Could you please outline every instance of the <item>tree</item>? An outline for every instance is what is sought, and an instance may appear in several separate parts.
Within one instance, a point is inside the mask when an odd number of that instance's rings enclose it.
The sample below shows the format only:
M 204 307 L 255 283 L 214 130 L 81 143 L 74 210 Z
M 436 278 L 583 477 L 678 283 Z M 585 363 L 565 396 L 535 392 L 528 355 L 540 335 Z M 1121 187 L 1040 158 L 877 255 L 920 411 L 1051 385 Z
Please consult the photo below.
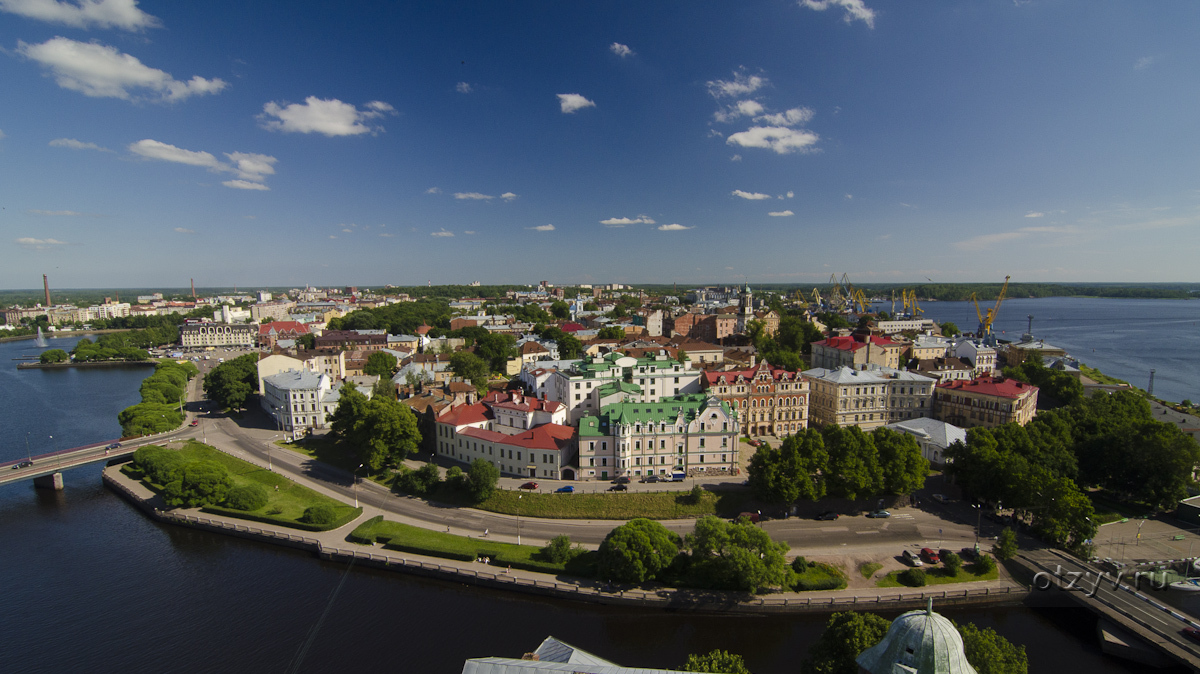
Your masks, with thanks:
M 586 301 L 583 306 L 584 311 L 594 312 L 599 310 L 599 306 L 596 302 L 592 301 Z
M 372 398 L 377 397 L 392 400 L 397 400 L 397 393 L 395 385 L 389 377 L 381 377 L 372 387 Z
M 477 458 L 471 462 L 468 474 L 471 495 L 477 503 L 486 500 L 491 497 L 495 490 L 500 474 L 499 470 L 493 463 L 481 458 Z
M 944 566 L 946 573 L 951 576 L 958 576 L 962 566 L 962 559 L 957 553 L 949 552 L 943 556 L 941 560 Z
M 372 376 L 377 376 L 385 378 L 389 378 L 394 374 L 397 364 L 397 360 L 395 356 L 384 351 L 374 351 L 368 358 L 363 370 L 364 374 Z
M 565 534 L 560 534 L 549 541 L 547 546 L 541 548 L 540 553 L 547 560 L 556 564 L 564 564 L 583 550 L 572 548 L 569 536 Z
M 760 446 L 750 460 L 748 468 L 750 489 L 756 497 L 769 503 L 789 504 L 801 499 L 816 500 L 824 496 L 825 483 L 817 477 L 825 470 L 828 459 L 820 432 L 815 429 L 807 429 L 799 433 L 786 437 L 778 450 L 766 444 Z
M 511 334 L 491 333 L 477 341 L 476 348 L 477 355 L 487 363 L 493 372 L 505 372 L 507 361 L 516 356 L 515 339 Z
M 679 669 L 688 672 L 723 673 L 728 674 L 750 674 L 741 655 L 731 653 L 717 649 L 704 654 L 689 654 L 687 660 Z
M 785 543 L 772 541 L 766 532 L 748 521 L 731 522 L 712 516 L 706 516 L 698 519 L 693 532 L 686 537 L 686 546 L 690 551 L 689 577 L 694 585 L 707 588 L 759 592 L 771 587 L 783 585 L 788 577 L 789 571 L 784 555 L 789 548 Z
M 451 371 L 457 376 L 469 381 L 481 391 L 486 387 L 490 372 L 488 364 L 478 356 L 470 352 L 460 351 L 451 356 L 450 363 Z
M 1001 532 L 993 549 L 996 558 L 1002 561 L 1012 558 L 1018 550 L 1018 543 L 1015 533 L 1011 528 L 1005 527 Z
M 877 451 L 882 472 L 885 491 L 898 495 L 910 494 L 922 488 L 928 475 L 929 463 L 923 456 L 915 438 L 911 435 L 894 431 L 885 427 L 881 427 L 870 433 L 873 443 Z
M 941 333 L 946 336 L 952 336 L 961 334 L 961 331 L 955 323 L 947 321 L 942 323 L 940 326 Z
M 624 329 L 618 326 L 608 326 L 610 327 L 601 328 L 597 334 L 597 338 L 602 339 L 613 339 L 620 340 L 624 339 L 626 334 Z
M 560 300 L 556 300 L 550 304 L 550 313 L 556 318 L 563 320 L 570 318 L 570 305 L 565 302 Z
M 879 463 L 879 456 L 870 436 L 856 426 L 843 428 L 831 424 L 821 430 L 828 455 L 828 489 L 830 494 L 850 499 L 862 498 L 881 492 L 884 486 L 883 473 Z
M 962 637 L 965 657 L 979 674 L 1028 674 L 1028 659 L 1024 646 L 1016 646 L 990 628 L 980 628 L 972 623 L 956 626 Z
M 167 484 L 163 494 L 164 501 L 170 506 L 193 508 L 222 502 L 226 497 L 229 489 L 232 485 L 232 479 L 228 471 L 223 465 L 211 460 L 200 460 L 185 464 L 180 472 L 179 479 Z
M 598 569 L 600 577 L 613 581 L 638 583 L 655 578 L 669 566 L 679 552 L 680 542 L 679 536 L 658 522 L 643 518 L 636 518 L 611 530 L 600 546 L 598 553 Z
M 122 429 L 122 436 L 127 438 L 164 432 L 177 428 L 184 420 L 176 405 L 151 402 L 144 402 L 129 407 L 118 414 L 118 420 Z
M 243 410 L 249 397 L 258 389 L 257 363 L 259 355 L 251 353 L 222 363 L 205 376 L 203 386 L 206 395 L 224 409 Z
M 59 363 L 67 361 L 70 358 L 67 352 L 61 349 L 52 349 L 42 353 L 40 357 L 40 362 L 44 364 L 49 363 Z
M 840 612 L 832 615 L 826 625 L 825 631 L 809 651 L 808 657 L 802 664 L 801 671 L 805 674 L 857 674 L 858 670 L 856 659 L 862 652 L 880 642 L 887 633 L 890 626 L 890 621 L 872 613 Z
M 296 341 L 299 347 L 305 350 L 311 350 L 315 348 L 315 335 L 311 334 L 304 334 L 299 336 Z
M 350 383 L 342 387 L 338 406 L 330 417 L 330 429 L 347 445 L 351 448 L 355 455 L 376 472 L 389 463 L 398 463 L 409 455 L 417 452 L 422 441 L 416 416 L 408 406 L 385 397 L 376 397 L 369 400 Z

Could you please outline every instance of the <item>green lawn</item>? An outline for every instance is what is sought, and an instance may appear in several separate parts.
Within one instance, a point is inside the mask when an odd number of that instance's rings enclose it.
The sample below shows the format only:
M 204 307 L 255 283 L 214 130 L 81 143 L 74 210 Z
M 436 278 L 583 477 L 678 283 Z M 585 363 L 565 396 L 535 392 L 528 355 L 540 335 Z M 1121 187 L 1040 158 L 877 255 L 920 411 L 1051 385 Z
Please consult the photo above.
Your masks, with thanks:
M 267 505 L 258 510 L 248 512 L 217 506 L 207 506 L 203 510 L 228 516 L 283 525 L 290 527 L 311 530 L 318 528 L 298 521 L 308 507 L 323 503 L 333 506 L 338 517 L 333 526 L 319 528 L 323 530 L 336 528 L 350 522 L 362 512 L 361 508 L 356 508 L 297 484 L 280 475 L 236 458 L 196 441 L 189 441 L 179 452 L 188 460 L 210 460 L 221 464 L 230 472 L 234 485 L 257 483 L 263 485 L 267 490 L 269 498 Z M 142 479 L 140 471 L 131 463 L 126 465 L 123 470 L 132 477 Z M 161 492 L 162 486 L 153 484 L 143 479 L 145 484 L 157 493 Z
M 835 590 L 844 589 L 847 585 L 847 581 L 843 571 L 827 563 L 812 563 L 802 572 L 797 574 L 797 579 L 793 587 L 795 591 Z
M 604 519 L 623 520 L 639 517 L 654 519 L 678 519 L 718 513 L 731 516 L 736 514 L 750 495 L 746 492 L 703 492 L 699 501 L 694 503 L 688 491 L 549 494 L 498 489 L 490 498 L 473 507 L 496 513 L 543 518 L 568 519 Z
M 1111 377 L 1094 368 L 1092 368 L 1086 365 L 1080 364 L 1080 372 L 1086 377 L 1095 381 L 1099 384 L 1106 385 L 1128 385 L 1128 382 Z
M 875 562 L 868 562 L 861 565 L 860 564 L 859 571 L 865 579 L 869 579 L 879 570 L 884 566 L 882 564 Z
M 945 574 L 945 569 L 940 567 L 924 567 L 927 585 L 938 585 L 990 580 L 997 580 L 999 571 L 993 569 L 990 573 L 980 574 L 974 574 L 972 565 L 964 565 L 957 576 L 949 576 Z M 881 588 L 908 587 L 897 580 L 897 576 L 904 571 L 892 571 L 876 582 L 876 586 Z
M 565 573 L 580 576 L 594 576 L 594 552 L 585 553 L 565 564 L 556 564 L 541 558 L 539 547 L 498 542 L 482 538 L 471 538 L 425 529 L 383 519 L 378 516 L 358 526 L 348 537 L 350 541 L 366 544 L 381 542 L 387 548 L 429 556 L 468 561 L 473 561 L 482 557 L 488 557 L 492 566 L 500 568 L 511 567 L 552 574 Z

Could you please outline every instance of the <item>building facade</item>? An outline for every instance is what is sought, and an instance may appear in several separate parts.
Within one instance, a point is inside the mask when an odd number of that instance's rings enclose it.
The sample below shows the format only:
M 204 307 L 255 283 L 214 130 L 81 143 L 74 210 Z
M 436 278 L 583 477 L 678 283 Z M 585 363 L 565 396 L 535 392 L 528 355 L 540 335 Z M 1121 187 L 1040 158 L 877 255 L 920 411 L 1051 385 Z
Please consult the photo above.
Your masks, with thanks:
M 704 392 L 729 404 L 738 416 L 741 434 L 751 437 L 767 435 L 787 437 L 808 427 L 809 383 L 801 374 L 774 367 L 764 360 L 755 367 L 741 370 L 704 372 Z
M 895 421 L 932 416 L 932 398 L 935 379 L 891 368 L 867 365 L 858 370 L 843 366 L 836 369 L 814 368 L 802 373 L 810 385 L 810 423 L 817 425 L 857 426 L 866 431 Z
M 502 474 L 524 477 L 571 480 L 578 478 L 571 465 L 575 457 L 576 429 L 562 423 L 566 418 L 565 407 L 555 402 L 526 397 L 519 393 L 495 392 L 477 403 L 455 405 L 442 410 L 436 421 L 436 452 L 441 456 L 466 464 L 482 458 L 494 464 Z
M 898 368 L 903 345 L 885 338 L 866 334 L 858 333 L 841 337 L 831 337 L 821 341 L 812 343 L 812 364 L 814 368 L 835 369 L 845 366 L 855 368 L 870 364 L 893 369 Z
M 340 398 L 339 390 L 333 388 L 331 377 L 306 370 L 290 370 L 264 377 L 262 381 L 264 393 L 261 398 L 261 406 L 274 420 L 278 429 L 288 433 L 294 438 L 311 429 L 327 429 L 329 416 L 335 411 Z M 370 390 L 364 390 L 364 394 L 370 397 Z
M 935 413 L 937 419 L 966 428 L 981 426 L 993 427 L 1012 422 L 1025 426 L 1036 414 L 1038 388 L 1030 384 L 1002 377 L 987 376 L 965 381 L 961 380 L 945 382 L 936 386 Z
M 210 323 L 200 323 L 180 326 L 180 342 L 183 347 L 217 347 L 224 346 L 251 347 L 255 346 L 258 336 L 258 325 L 233 325 Z

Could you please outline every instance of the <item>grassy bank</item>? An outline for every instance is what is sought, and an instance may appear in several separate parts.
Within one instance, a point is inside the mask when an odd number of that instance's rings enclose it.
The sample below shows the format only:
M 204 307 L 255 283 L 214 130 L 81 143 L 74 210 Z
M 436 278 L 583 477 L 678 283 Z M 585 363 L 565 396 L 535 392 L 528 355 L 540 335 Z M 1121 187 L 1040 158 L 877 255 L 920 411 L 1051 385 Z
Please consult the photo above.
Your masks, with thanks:
M 221 515 L 312 531 L 330 530 L 343 526 L 359 516 L 362 511 L 296 483 L 280 475 L 236 458 L 196 441 L 190 441 L 177 452 L 188 462 L 206 460 L 218 463 L 229 471 L 234 486 L 257 484 L 265 487 L 269 499 L 266 505 L 254 511 L 243 511 L 216 505 L 204 506 L 203 511 Z M 323 526 L 309 524 L 299 521 L 307 508 L 325 503 L 334 509 L 337 517 L 332 524 Z M 157 493 L 162 494 L 164 486 L 152 483 L 132 464 L 128 464 L 121 469 L 132 478 L 141 480 L 146 486 Z
M 1081 363 L 1079 368 L 1081 373 L 1086 377 L 1102 385 L 1122 385 L 1129 386 L 1128 382 L 1106 375 L 1097 369 L 1088 366 Z
M 952 584 L 977 581 L 996 580 L 998 576 L 998 571 L 994 569 L 987 573 L 975 574 L 970 565 L 963 567 L 956 576 L 949 576 L 944 568 L 934 567 L 925 569 L 926 585 L 933 585 Z M 882 588 L 909 587 L 901 582 L 896 577 L 904 571 L 892 571 L 876 582 L 876 586 Z
M 588 577 L 594 576 L 594 552 L 585 553 L 564 564 L 557 564 L 541 558 L 540 547 L 497 542 L 482 538 L 470 538 L 421 528 L 385 520 L 380 515 L 358 526 L 347 538 L 353 542 L 364 544 L 382 543 L 386 548 L 428 556 L 465 561 L 474 561 L 483 557 L 489 558 L 491 566 L 502 568 L 510 567 L 551 574 L 568 573 L 572 575 Z
M 746 492 L 717 493 L 704 491 L 698 501 L 693 500 L 689 491 L 548 494 L 498 490 L 488 499 L 474 507 L 491 512 L 528 517 L 563 519 L 600 519 L 623 520 L 639 517 L 654 519 L 679 519 L 714 514 L 732 515 L 738 513 L 749 496 Z

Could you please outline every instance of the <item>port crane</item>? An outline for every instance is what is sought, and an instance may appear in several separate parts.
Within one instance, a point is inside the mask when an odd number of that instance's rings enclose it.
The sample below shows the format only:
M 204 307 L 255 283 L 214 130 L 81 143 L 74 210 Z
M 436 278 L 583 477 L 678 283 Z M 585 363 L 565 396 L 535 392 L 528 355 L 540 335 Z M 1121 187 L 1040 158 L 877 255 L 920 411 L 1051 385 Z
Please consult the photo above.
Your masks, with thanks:
M 998 295 L 995 305 L 986 311 L 986 315 L 980 308 L 976 293 L 971 293 L 971 300 L 974 304 L 979 322 L 979 327 L 977 333 L 979 337 L 987 337 L 992 335 L 992 324 L 993 324 L 999 309 L 1006 296 L 1007 289 L 1011 276 L 1006 276 L 1004 283 Z

